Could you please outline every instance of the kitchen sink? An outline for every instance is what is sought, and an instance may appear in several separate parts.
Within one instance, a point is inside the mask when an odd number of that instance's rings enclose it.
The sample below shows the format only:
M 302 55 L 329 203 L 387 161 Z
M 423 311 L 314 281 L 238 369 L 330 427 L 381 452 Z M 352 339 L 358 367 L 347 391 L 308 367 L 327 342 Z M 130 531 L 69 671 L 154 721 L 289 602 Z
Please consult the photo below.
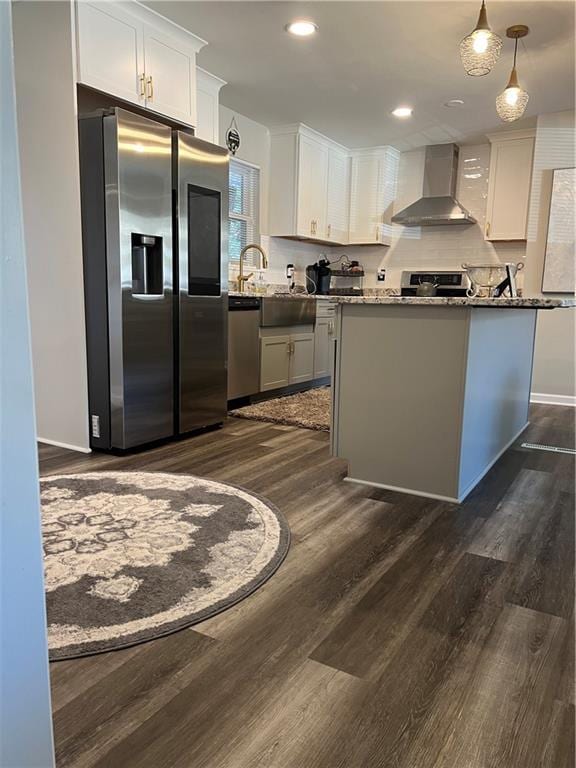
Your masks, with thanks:
M 277 296 L 269 296 L 261 298 L 261 326 L 266 327 L 304 325 L 309 325 L 314 323 L 316 318 L 316 302 L 308 298 L 296 298 L 279 295 Z

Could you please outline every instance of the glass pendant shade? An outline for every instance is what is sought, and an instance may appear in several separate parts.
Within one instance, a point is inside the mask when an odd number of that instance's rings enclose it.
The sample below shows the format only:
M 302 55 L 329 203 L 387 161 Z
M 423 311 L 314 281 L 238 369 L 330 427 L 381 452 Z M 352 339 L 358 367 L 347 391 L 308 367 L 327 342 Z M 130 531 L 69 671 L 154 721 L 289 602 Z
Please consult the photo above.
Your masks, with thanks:
M 476 28 L 460 42 L 460 53 L 463 66 L 468 75 L 475 76 L 482 76 L 489 73 L 498 59 L 502 46 L 502 40 L 490 28 L 488 24 L 485 4 L 483 0 Z
M 503 121 L 510 122 L 517 120 L 524 114 L 529 98 L 528 93 L 519 86 L 517 76 L 516 69 L 513 68 L 507 87 L 496 99 L 496 108 L 499 116 Z

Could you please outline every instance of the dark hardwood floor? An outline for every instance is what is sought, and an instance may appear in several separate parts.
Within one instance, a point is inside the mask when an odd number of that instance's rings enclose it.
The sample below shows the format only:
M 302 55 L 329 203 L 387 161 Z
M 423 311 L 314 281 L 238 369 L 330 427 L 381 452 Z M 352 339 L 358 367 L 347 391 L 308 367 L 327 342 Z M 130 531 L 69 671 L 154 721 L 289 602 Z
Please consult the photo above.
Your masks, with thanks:
M 130 649 L 51 664 L 57 762 L 59 768 L 379 768 L 574 768 L 574 456 L 511 448 L 461 506 L 413 497 L 343 482 L 345 463 L 329 456 L 327 434 L 232 419 L 219 431 L 124 458 L 95 454 L 84 456 L 44 445 L 40 450 L 42 474 L 111 468 L 185 472 L 232 482 L 264 495 L 284 511 L 293 531 L 292 547 L 285 563 L 265 586 L 232 609 L 191 628 Z M 574 447 L 574 410 L 538 405 L 532 409 L 532 424 L 521 440 Z

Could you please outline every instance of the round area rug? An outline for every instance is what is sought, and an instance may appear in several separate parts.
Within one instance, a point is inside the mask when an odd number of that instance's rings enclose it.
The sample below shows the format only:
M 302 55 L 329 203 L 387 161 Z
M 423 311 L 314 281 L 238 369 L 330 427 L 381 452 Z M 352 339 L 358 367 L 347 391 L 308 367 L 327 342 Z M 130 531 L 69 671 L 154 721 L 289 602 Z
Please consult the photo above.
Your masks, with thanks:
M 137 472 L 98 472 L 42 477 L 41 490 L 50 659 L 57 660 L 106 651 L 150 640 L 210 617 L 246 597 L 265 582 L 280 565 L 288 551 L 290 535 L 286 519 L 270 503 L 241 488 L 201 478 L 177 474 Z

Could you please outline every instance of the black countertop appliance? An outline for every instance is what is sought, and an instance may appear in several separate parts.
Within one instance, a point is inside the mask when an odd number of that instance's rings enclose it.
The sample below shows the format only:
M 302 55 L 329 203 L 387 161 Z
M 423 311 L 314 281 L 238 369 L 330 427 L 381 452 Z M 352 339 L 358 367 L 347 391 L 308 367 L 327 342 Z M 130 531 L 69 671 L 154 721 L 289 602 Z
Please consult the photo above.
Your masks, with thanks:
M 331 273 L 328 260 L 321 259 L 316 263 L 306 267 L 306 284 L 308 293 L 313 294 L 328 295 L 330 291 L 330 287 Z

